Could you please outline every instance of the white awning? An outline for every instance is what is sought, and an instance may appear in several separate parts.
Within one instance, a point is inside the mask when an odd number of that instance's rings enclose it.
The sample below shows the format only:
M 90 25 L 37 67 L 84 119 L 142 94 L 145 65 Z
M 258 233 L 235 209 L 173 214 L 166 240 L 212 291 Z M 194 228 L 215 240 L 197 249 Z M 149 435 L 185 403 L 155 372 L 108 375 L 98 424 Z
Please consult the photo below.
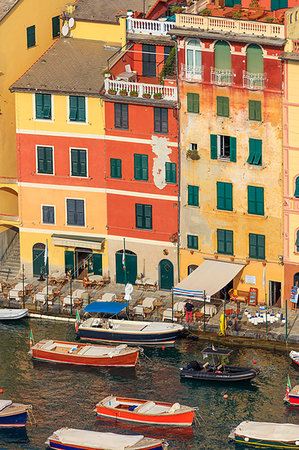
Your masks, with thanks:
M 173 293 L 176 295 L 181 295 L 193 297 L 203 297 L 204 291 L 205 291 L 206 296 L 211 296 L 222 289 L 224 287 L 242 270 L 245 264 L 232 262 L 226 262 L 214 260 L 206 260 L 188 276 L 173 289 Z

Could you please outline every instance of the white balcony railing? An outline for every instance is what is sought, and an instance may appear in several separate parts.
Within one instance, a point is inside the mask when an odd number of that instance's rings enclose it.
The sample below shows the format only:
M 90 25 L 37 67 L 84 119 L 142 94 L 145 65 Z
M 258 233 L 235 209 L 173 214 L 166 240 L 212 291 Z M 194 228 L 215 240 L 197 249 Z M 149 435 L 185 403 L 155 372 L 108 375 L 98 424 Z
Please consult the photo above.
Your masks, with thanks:
M 166 35 L 169 30 L 175 26 L 175 22 L 164 21 L 156 20 L 136 19 L 128 16 L 127 21 L 127 32 L 130 33 L 148 34 L 157 35 Z
M 190 66 L 183 64 L 181 64 L 181 78 L 186 81 L 193 82 L 202 82 L 204 67 L 202 66 L 198 67 L 194 66 Z
M 266 77 L 264 73 L 251 73 L 244 71 L 243 72 L 243 87 L 248 89 L 255 90 L 263 90 L 265 87 L 265 83 Z
M 161 99 L 172 101 L 177 101 L 177 88 L 172 86 L 166 86 L 158 84 L 151 84 L 132 82 L 113 80 L 109 78 L 105 78 L 104 84 L 106 92 L 110 90 L 116 91 L 116 95 L 120 95 L 120 91 L 125 90 L 129 96 L 132 91 L 137 93 L 137 97 L 142 97 L 153 98 L 155 94 L 161 95 Z
M 233 74 L 231 70 L 223 70 L 212 68 L 211 69 L 211 84 L 213 84 L 225 86 L 229 86 L 233 84 Z
M 192 14 L 176 14 L 176 27 L 185 28 L 195 28 L 201 31 L 230 32 L 236 34 L 277 38 L 284 39 L 284 25 L 282 24 L 267 23 L 258 21 L 242 20 L 218 17 L 209 17 Z

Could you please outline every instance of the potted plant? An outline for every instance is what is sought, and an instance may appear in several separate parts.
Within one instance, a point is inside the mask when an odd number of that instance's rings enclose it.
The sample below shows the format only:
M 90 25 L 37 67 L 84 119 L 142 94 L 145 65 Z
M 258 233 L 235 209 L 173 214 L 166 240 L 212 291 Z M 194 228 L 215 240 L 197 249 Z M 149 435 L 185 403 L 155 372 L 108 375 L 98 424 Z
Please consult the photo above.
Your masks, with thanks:
M 151 94 L 149 93 L 144 93 L 143 96 L 145 98 L 151 98 Z
M 194 150 L 188 149 L 186 153 L 187 158 L 189 158 L 193 160 L 199 160 L 200 158 L 199 153 L 198 155 L 198 150 Z
M 241 19 L 242 15 L 242 13 L 240 12 L 236 12 L 233 16 L 234 19 Z
M 200 15 L 209 16 L 211 15 L 211 10 L 208 8 L 206 8 L 200 12 Z
M 116 95 L 116 90 L 114 89 L 108 89 L 108 93 L 112 95 Z
M 125 89 L 121 89 L 119 92 L 120 95 L 125 96 L 127 95 L 127 90 Z
M 111 76 L 112 74 L 111 70 L 107 69 L 105 69 L 102 74 L 103 74 L 103 76 L 107 77 L 107 78 Z
M 135 97 L 139 96 L 138 95 L 138 91 L 134 90 L 130 91 L 130 96 Z
M 156 99 L 161 99 L 162 97 L 162 93 L 157 92 L 153 94 L 153 97 Z

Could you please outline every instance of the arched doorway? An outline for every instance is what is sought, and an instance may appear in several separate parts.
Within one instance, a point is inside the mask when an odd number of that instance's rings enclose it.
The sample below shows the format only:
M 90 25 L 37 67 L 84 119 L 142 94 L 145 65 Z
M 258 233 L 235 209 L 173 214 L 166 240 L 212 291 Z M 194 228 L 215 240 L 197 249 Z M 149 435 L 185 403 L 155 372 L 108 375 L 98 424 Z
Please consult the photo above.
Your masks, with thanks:
M 174 274 L 173 265 L 170 260 L 164 259 L 159 262 L 159 288 L 162 290 L 169 290 L 173 287 L 174 283 Z
M 116 283 L 124 284 L 127 283 L 135 284 L 137 275 L 137 255 L 133 252 L 125 249 L 125 254 L 123 259 L 124 250 L 120 250 L 115 253 L 116 261 Z
M 79 278 L 82 279 L 88 275 L 88 273 L 92 273 L 93 271 L 92 256 L 92 251 L 91 249 L 83 248 L 75 248 L 75 278 Z
M 299 272 L 298 272 L 294 274 L 293 282 L 293 286 L 295 286 L 299 287 Z
M 188 275 L 189 275 L 199 266 L 195 265 L 189 265 L 188 268 Z
M 44 274 L 48 273 L 48 259 L 45 267 L 45 244 L 41 243 L 35 243 L 32 249 L 33 255 L 33 260 L 32 258 L 33 264 L 33 276 L 40 276 L 42 272 L 43 275 Z

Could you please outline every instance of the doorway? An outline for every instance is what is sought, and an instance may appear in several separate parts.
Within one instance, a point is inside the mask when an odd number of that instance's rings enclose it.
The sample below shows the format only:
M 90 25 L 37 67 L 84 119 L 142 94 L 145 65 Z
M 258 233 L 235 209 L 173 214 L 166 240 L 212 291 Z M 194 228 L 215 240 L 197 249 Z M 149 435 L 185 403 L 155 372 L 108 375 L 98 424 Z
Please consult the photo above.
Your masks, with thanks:
M 40 276 L 41 274 L 45 275 L 48 271 L 48 259 L 45 267 L 45 244 L 41 243 L 35 243 L 32 249 L 33 260 L 32 258 L 33 264 L 33 276 Z
M 91 249 L 81 248 L 75 248 L 75 278 L 80 279 L 82 279 L 88 275 L 88 273 L 93 273 L 92 255 L 92 251 Z
M 281 306 L 281 283 L 279 282 L 273 281 L 269 281 L 269 306 Z
M 137 275 L 137 256 L 135 253 L 125 249 L 125 256 L 123 261 L 123 256 L 124 250 L 116 251 L 115 258 L 116 256 L 116 283 L 124 284 L 128 283 L 135 284 Z
M 171 290 L 174 284 L 173 265 L 170 260 L 164 259 L 160 261 L 159 266 L 159 288 L 162 290 Z

